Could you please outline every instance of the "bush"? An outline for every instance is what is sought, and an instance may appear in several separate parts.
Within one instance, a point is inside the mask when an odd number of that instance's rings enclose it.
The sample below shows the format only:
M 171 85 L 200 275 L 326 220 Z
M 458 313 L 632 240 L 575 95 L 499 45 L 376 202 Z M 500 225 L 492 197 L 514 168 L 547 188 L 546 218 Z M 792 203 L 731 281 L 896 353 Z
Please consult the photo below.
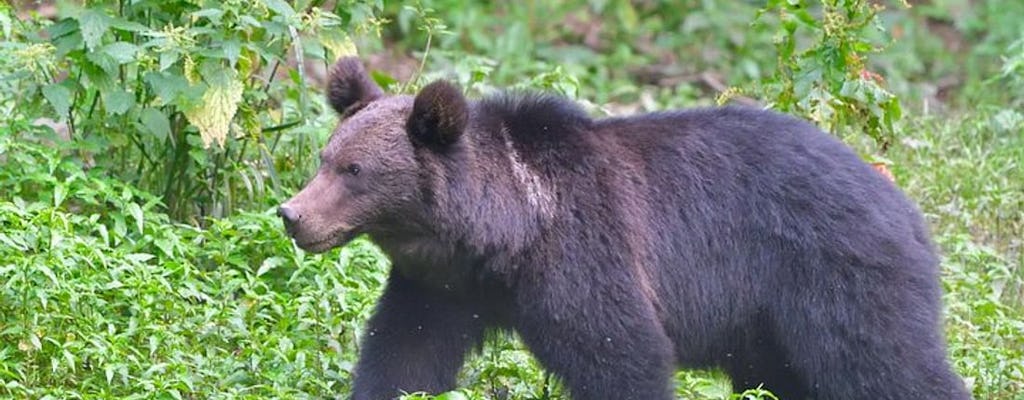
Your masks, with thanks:
M 819 2 L 779 0 L 770 0 L 761 13 L 772 12 L 778 18 L 779 27 L 775 35 L 775 48 L 777 52 L 777 64 L 774 74 L 758 83 L 749 86 L 747 90 L 768 102 L 770 107 L 807 118 L 826 130 L 838 133 L 864 134 L 872 138 L 883 152 L 892 144 L 895 137 L 895 124 L 902 115 L 898 98 L 885 89 L 882 77 L 868 69 L 868 55 L 880 51 L 880 45 L 873 38 L 878 36 L 868 30 L 882 31 L 877 15 L 883 7 L 864 0 L 823 0 Z M 736 92 L 726 92 L 721 101 L 727 100 Z M 810 37 L 809 44 L 799 42 Z
M 92 2 L 87 8 L 64 8 L 55 22 L 21 23 L 23 28 L 8 34 L 13 41 L 6 50 L 21 55 L 7 64 L 5 79 L 19 95 L 6 106 L 13 111 L 29 117 L 48 116 L 67 129 L 67 136 L 88 161 L 85 166 L 98 166 L 122 180 L 159 195 L 172 218 L 223 216 L 242 205 L 262 203 L 269 193 L 279 193 L 283 180 L 294 182 L 291 171 L 304 175 L 316 161 L 307 157 L 317 149 L 331 119 L 310 90 L 316 84 L 307 68 L 323 65 L 356 49 L 346 32 L 373 29 L 380 3 L 352 2 L 336 14 L 303 0 L 290 4 L 281 0 L 209 2 L 177 1 Z

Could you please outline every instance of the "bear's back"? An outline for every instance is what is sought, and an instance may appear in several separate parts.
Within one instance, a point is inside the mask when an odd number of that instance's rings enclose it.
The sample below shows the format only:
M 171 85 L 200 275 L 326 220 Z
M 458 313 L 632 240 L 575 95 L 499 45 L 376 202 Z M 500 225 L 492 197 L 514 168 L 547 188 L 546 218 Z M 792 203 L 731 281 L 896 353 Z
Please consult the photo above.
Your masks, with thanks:
M 863 162 L 852 149 L 836 138 L 805 121 L 773 111 L 731 106 L 652 113 L 631 117 L 597 120 L 593 128 L 602 145 L 597 146 L 600 152 L 630 158 L 632 163 L 641 163 L 650 180 L 678 191 L 696 191 L 696 195 L 685 196 L 687 202 L 706 201 L 730 205 L 746 212 L 747 217 L 762 217 L 764 224 L 783 224 L 787 218 L 803 217 L 793 223 L 809 228 L 817 221 L 859 216 L 858 224 L 891 220 L 910 222 L 906 216 L 916 217 L 915 207 L 896 186 Z

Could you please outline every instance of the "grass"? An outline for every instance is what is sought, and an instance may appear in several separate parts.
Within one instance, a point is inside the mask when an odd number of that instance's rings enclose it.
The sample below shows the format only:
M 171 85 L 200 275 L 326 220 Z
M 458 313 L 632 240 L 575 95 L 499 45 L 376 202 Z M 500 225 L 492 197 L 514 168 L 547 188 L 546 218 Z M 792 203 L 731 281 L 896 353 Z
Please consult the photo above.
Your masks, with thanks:
M 932 223 L 934 233 L 944 255 L 943 270 L 948 337 L 955 366 L 973 388 L 974 395 L 980 399 L 1024 399 L 1024 292 L 1024 174 L 1024 126 L 1019 125 L 1006 129 L 999 117 L 1002 110 L 981 110 L 977 114 L 962 118 L 930 118 L 909 127 L 913 132 L 894 155 L 901 181 L 914 198 L 918 200 Z

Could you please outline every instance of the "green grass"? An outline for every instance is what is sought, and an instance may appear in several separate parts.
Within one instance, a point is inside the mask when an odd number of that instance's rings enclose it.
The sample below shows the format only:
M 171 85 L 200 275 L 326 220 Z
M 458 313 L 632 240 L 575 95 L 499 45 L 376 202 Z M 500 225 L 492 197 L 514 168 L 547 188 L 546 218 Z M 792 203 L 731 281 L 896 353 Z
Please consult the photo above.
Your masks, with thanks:
M 977 399 L 1024 399 L 1024 320 L 1024 200 L 1024 126 L 1019 122 L 1008 128 L 999 116 L 1004 110 L 980 110 L 977 114 L 964 118 L 928 118 L 909 127 L 912 131 L 893 155 L 901 181 L 914 198 L 918 200 L 932 223 L 934 234 L 944 254 L 943 275 L 947 316 L 947 334 L 955 367 L 973 387 Z

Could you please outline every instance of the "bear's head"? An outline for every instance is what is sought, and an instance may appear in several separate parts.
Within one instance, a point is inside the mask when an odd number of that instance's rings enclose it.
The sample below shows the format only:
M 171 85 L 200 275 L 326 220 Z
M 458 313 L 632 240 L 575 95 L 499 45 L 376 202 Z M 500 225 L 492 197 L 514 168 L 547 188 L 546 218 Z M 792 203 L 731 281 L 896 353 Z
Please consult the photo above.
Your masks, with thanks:
M 445 81 L 437 81 L 426 86 L 415 96 L 386 96 L 370 77 L 357 58 L 342 58 L 331 68 L 327 92 L 328 101 L 342 118 L 320 155 L 320 165 L 316 174 L 299 193 L 280 206 L 278 211 L 288 232 L 299 247 L 312 252 L 322 252 L 343 245 L 359 234 L 391 229 L 422 210 L 424 202 L 421 185 L 425 160 L 446 153 L 459 142 L 469 118 L 469 107 L 460 89 Z

